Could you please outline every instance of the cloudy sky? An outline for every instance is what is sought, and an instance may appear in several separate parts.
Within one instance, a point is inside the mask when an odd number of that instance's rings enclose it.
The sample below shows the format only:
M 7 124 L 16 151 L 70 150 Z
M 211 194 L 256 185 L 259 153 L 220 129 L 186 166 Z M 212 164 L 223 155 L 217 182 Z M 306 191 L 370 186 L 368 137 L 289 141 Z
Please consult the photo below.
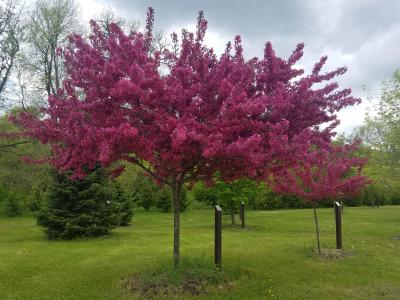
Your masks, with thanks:
M 354 95 L 364 99 L 363 104 L 346 110 L 340 113 L 341 124 L 337 131 L 351 132 L 352 128 L 362 123 L 365 111 L 372 103 L 366 99 L 368 95 L 373 98 L 378 97 L 380 84 L 385 79 L 390 79 L 394 71 L 400 68 L 400 0 L 282 0 L 278 1 L 268 0 L 233 0 L 229 1 L 215 0 L 188 0 L 184 1 L 170 0 L 166 1 L 160 0 L 149 1 L 141 0 L 78 0 L 83 19 L 87 21 L 94 15 L 98 14 L 108 6 L 125 19 L 138 19 L 143 25 L 148 5 L 156 10 L 156 27 L 168 34 L 173 31 L 180 32 L 181 28 L 194 29 L 198 10 L 203 10 L 209 23 L 206 42 L 219 53 L 224 49 L 226 42 L 238 34 L 242 36 L 246 57 L 261 56 L 266 41 L 271 41 L 279 55 L 287 57 L 299 41 L 305 43 L 305 55 L 300 65 L 308 71 L 319 57 L 326 54 L 329 58 L 326 70 L 346 65 L 349 71 L 339 80 L 342 87 L 351 87 Z M 362 87 L 367 87 L 368 91 Z

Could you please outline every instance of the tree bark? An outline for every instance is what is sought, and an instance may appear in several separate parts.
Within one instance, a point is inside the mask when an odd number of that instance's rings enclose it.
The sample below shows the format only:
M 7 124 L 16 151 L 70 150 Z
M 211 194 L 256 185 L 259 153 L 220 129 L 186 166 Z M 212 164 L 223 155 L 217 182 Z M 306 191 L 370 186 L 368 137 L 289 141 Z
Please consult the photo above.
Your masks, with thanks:
M 231 205 L 230 210 L 231 219 L 232 225 L 233 225 L 237 224 L 235 222 L 235 214 L 234 207 L 235 206 Z
M 316 233 L 317 243 L 318 253 L 321 254 L 320 238 L 319 229 L 318 220 L 317 216 L 316 207 L 314 203 L 313 209 L 314 213 L 314 217 L 316 229 Z
M 175 269 L 179 264 L 180 252 L 180 213 L 181 199 L 182 183 L 176 183 L 173 185 L 174 215 L 174 240 L 173 253 L 174 265 Z

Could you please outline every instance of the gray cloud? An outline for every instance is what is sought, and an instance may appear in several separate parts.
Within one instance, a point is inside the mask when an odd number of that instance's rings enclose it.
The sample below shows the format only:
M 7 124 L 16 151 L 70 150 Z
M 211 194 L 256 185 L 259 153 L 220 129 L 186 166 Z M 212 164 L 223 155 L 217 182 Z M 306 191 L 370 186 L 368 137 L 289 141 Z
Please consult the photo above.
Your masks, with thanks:
M 152 6 L 156 10 L 157 16 L 157 22 L 162 26 L 167 26 L 179 22 L 194 22 L 199 10 L 204 10 L 208 20 L 212 25 L 220 30 L 228 32 L 241 33 L 251 36 L 258 36 L 264 34 L 280 32 L 281 34 L 297 31 L 305 24 L 311 25 L 311 21 L 308 21 L 307 14 L 311 12 L 309 7 L 304 5 L 300 2 L 295 2 L 288 0 L 276 2 L 250 0 L 246 1 L 218 1 L 213 0 L 191 1 L 152 1 L 140 0 L 136 1 L 114 0 L 111 3 L 118 8 L 124 8 L 125 12 L 131 9 L 134 11 L 144 12 L 148 6 Z M 290 19 L 290 22 L 284 22 L 285 19 Z M 268 26 L 275 23 L 274 27 Z
M 391 77 L 394 71 L 400 67 L 400 17 L 400 1 L 392 0 L 354 0 L 350 1 L 342 0 L 263 1 L 249 0 L 245 1 L 235 0 L 230 1 L 212 0 L 190 1 L 164 0 L 101 0 L 105 4 L 113 5 L 123 17 L 139 19 L 144 23 L 146 8 L 151 5 L 156 11 L 156 26 L 166 31 L 195 23 L 198 11 L 203 9 L 209 24 L 209 31 L 218 37 L 213 40 L 219 47 L 237 34 L 241 34 L 247 56 L 261 56 L 265 41 L 272 41 L 279 55 L 287 56 L 298 42 L 305 42 L 306 46 L 304 60 L 300 63 L 309 70 L 321 55 L 329 54 L 328 68 L 334 68 L 346 65 L 350 71 L 339 80 L 343 87 L 352 87 L 355 96 L 365 98 L 366 94 L 362 88 L 363 84 L 370 87 L 372 96 L 377 96 L 379 92 L 379 84 L 383 79 Z M 361 123 L 366 104 L 350 109 L 340 114 L 342 123 L 339 130 L 346 131 Z

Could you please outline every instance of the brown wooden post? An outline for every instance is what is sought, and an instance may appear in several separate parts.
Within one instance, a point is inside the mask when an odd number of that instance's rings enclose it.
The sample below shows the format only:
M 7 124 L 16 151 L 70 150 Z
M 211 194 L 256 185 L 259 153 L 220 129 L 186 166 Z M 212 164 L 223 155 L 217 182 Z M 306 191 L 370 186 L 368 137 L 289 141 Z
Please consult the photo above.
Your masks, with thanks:
M 241 204 L 240 210 L 240 214 L 241 218 L 242 228 L 245 228 L 245 206 L 243 201 Z
M 222 265 L 222 210 L 220 206 L 216 204 L 215 209 L 215 264 L 217 269 L 221 269 Z
M 342 231 L 341 216 L 341 212 L 342 212 L 340 203 L 335 201 L 335 211 L 336 229 L 336 248 L 338 249 L 342 249 Z

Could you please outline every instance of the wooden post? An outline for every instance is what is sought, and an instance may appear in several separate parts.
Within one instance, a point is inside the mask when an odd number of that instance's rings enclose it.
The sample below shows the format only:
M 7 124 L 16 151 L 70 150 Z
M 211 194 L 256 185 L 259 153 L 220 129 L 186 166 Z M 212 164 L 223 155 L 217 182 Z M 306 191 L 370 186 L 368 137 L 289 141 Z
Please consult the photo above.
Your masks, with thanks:
M 242 228 L 245 228 L 245 209 L 244 202 L 241 203 L 240 212 L 241 220 Z
M 215 264 L 217 269 L 221 269 L 222 265 L 222 210 L 220 206 L 216 204 L 215 209 Z
M 342 212 L 340 203 L 335 201 L 335 211 L 336 229 L 336 248 L 338 249 L 342 249 L 342 235 L 341 212 Z

